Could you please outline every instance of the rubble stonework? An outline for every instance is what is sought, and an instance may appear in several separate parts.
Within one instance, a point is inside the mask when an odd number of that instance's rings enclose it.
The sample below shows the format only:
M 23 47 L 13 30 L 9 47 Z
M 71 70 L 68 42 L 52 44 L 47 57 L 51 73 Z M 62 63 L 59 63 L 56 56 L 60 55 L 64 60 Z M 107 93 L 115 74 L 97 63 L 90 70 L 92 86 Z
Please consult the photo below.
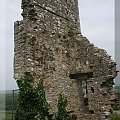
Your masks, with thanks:
M 78 4 L 76 0 L 22 0 L 22 5 L 23 13 L 22 11 L 23 20 L 15 22 L 15 27 L 14 31 L 15 38 L 14 42 L 15 44 L 14 69 L 14 78 L 17 79 L 26 72 L 30 72 L 34 79 L 33 82 L 34 86 L 39 80 L 43 79 L 45 84 L 46 94 L 47 99 L 51 106 L 51 112 L 55 112 L 57 108 L 56 109 L 56 104 L 58 96 L 61 92 L 67 96 L 68 102 L 68 111 L 73 111 L 78 116 L 78 120 L 106 120 L 112 110 L 112 106 L 116 98 L 115 93 L 113 86 L 114 82 L 113 81 L 117 74 L 116 68 L 116 64 L 107 53 L 105 50 L 98 48 L 91 44 L 87 38 L 82 36 L 79 24 Z

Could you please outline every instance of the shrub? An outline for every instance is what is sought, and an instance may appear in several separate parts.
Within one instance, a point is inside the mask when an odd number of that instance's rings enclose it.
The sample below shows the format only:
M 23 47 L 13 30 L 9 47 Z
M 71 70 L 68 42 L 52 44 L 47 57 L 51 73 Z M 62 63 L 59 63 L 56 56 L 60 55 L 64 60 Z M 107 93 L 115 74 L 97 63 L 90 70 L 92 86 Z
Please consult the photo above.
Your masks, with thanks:
M 17 79 L 17 83 L 19 88 L 19 96 L 17 110 L 15 116 L 15 120 L 75 120 L 78 118 L 74 115 L 72 115 L 66 110 L 67 104 L 67 98 L 62 94 L 59 95 L 57 107 L 58 108 L 58 112 L 54 115 L 50 115 L 49 112 L 49 105 L 46 99 L 45 94 L 45 90 L 43 84 L 43 80 L 40 81 L 37 85 L 38 86 L 33 86 L 30 82 L 32 81 L 32 77 L 31 75 L 27 73 L 18 80 Z
M 49 114 L 48 109 L 49 111 L 49 106 L 46 100 L 45 95 L 45 91 L 43 85 L 43 81 L 41 80 L 38 84 L 38 86 L 34 87 L 31 85 L 29 80 L 28 79 L 29 77 L 25 75 L 23 76 L 18 80 L 17 79 L 17 83 L 19 88 L 20 93 L 19 91 L 19 99 L 17 110 L 15 116 L 15 120 L 37 120 L 39 118 L 41 120 L 45 120 L 47 116 L 47 118 L 49 118 Z
M 67 98 L 62 94 L 60 94 L 59 97 L 57 106 L 58 110 L 58 111 L 55 117 L 55 120 L 76 120 L 77 119 L 76 115 L 72 115 L 68 112 L 67 111 L 66 109 L 67 105 Z

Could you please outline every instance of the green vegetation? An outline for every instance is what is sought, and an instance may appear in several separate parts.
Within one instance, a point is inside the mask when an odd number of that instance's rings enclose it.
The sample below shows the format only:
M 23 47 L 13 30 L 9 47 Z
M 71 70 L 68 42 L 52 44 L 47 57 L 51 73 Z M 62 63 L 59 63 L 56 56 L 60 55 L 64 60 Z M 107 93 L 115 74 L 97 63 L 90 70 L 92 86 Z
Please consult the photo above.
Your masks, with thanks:
M 43 81 L 40 81 L 36 87 L 32 87 L 34 86 L 30 84 L 30 80 L 28 75 L 25 75 L 21 77 L 20 80 L 17 80 L 18 86 L 20 91 L 19 94 L 19 99 L 18 106 L 15 117 L 15 120 L 34 120 L 39 118 L 41 120 L 45 120 L 46 116 L 49 120 L 49 111 L 48 113 L 49 108 L 47 107 L 49 107 L 45 97 L 45 93 L 43 85 Z
M 120 101 L 120 86 L 116 86 L 115 89 L 117 90 L 118 94 L 118 98 Z
M 5 116 L 5 113 L 4 112 L 0 112 L 0 120 L 4 120 Z
M 12 91 L 6 91 L 8 92 L 3 93 L 5 92 L 0 92 L 0 110 L 5 111 L 3 110 L 10 111 L 12 110 L 12 106 L 13 96 Z M 18 104 L 16 104 L 18 100 L 18 92 L 17 92 L 15 93 L 14 94 L 14 110 L 16 109 L 16 105 Z
M 31 73 L 25 73 L 25 75 L 20 78 L 17 82 L 19 89 L 19 98 L 18 107 L 15 116 L 15 120 L 38 120 L 36 119 L 45 120 L 75 120 L 78 118 L 74 115 L 72 115 L 66 110 L 67 104 L 67 99 L 64 95 L 60 94 L 59 96 L 58 103 L 57 108 L 58 106 L 58 112 L 55 114 L 50 114 L 49 111 L 50 106 L 47 101 L 45 96 L 45 92 L 43 84 L 43 82 L 41 79 L 39 82 L 36 86 L 33 86 L 32 83 L 31 84 L 33 78 L 32 77 L 30 74 Z
M 69 114 L 69 111 L 68 113 L 66 109 L 67 105 L 67 98 L 62 94 L 60 94 L 58 100 L 58 106 L 57 104 L 58 111 L 55 117 L 55 120 L 77 120 L 77 116 L 73 114 L 74 115 Z
M 0 92 L 0 111 L 1 109 L 0 114 L 0 120 L 4 120 L 4 115 L 5 117 L 6 115 L 6 119 L 5 120 L 11 120 L 12 116 L 12 111 L 11 113 L 12 107 L 12 100 L 13 98 L 12 91 L 6 91 L 8 92 L 3 93 L 5 92 Z M 72 115 L 67 113 L 70 113 L 66 111 L 67 101 L 67 100 L 64 95 L 60 94 L 62 95 L 59 95 L 58 102 L 58 106 L 57 104 L 58 110 L 58 111 L 55 115 L 51 115 L 52 119 L 57 119 L 59 120 L 60 117 L 60 120 L 62 120 L 67 116 L 73 117 L 72 116 Z M 120 117 L 118 115 L 114 114 L 111 115 L 111 120 L 120 120 Z M 16 92 L 14 96 L 15 96 L 14 98 L 15 102 L 14 102 L 15 104 L 14 107 L 15 105 L 14 110 L 15 110 L 17 105 L 16 105 L 18 97 L 18 92 Z M 118 93 L 118 98 L 120 102 L 120 86 L 117 86 L 115 87 Z M 5 108 L 6 109 L 8 111 L 4 112 Z M 44 87 L 42 87 L 43 92 L 44 91 Z M 39 91 L 41 87 L 39 85 Z M 48 104 L 48 110 L 50 106 Z M 6 107 L 5 107 L 5 103 L 6 103 Z M 62 113 L 62 118 L 61 116 Z M 72 120 L 74 120 L 73 118 Z M 45 96 L 45 93 L 44 94 Z M 6 101 L 5 100 L 6 98 Z M 62 112 L 63 111 L 65 112 Z M 74 118 L 74 115 L 73 116 Z
M 118 90 L 116 91 L 120 93 L 120 86 L 115 86 L 115 89 Z
M 50 114 L 49 112 L 50 106 L 46 100 L 44 87 L 43 84 L 43 80 L 42 80 L 35 86 L 34 87 L 31 83 L 33 78 L 32 77 L 30 74 L 31 73 L 24 73 L 26 74 L 19 79 L 21 80 L 17 80 L 18 88 L 19 86 L 19 98 L 18 107 L 15 116 L 15 120 L 48 120 L 75 120 L 77 119 L 76 115 L 72 115 L 66 110 L 67 104 L 67 99 L 64 95 L 60 94 L 59 96 L 58 103 L 57 108 L 58 106 L 58 112 L 55 114 Z
M 120 109 L 119 110 L 120 106 L 120 86 L 116 86 L 115 88 L 117 92 L 117 97 L 118 101 L 116 101 L 115 110 L 119 111 Z M 112 113 L 114 114 L 111 114 L 111 120 L 120 120 L 120 115 L 115 114 L 117 113 Z
M 9 111 L 12 110 L 12 106 L 13 96 L 12 92 L 10 93 L 6 93 L 5 104 L 5 110 Z M 14 92 L 14 110 L 16 110 L 18 98 L 18 93 L 19 95 L 18 90 L 15 94 Z
M 5 93 L 4 92 L 0 92 L 0 110 L 5 110 Z
M 116 86 L 115 88 L 117 92 L 117 100 L 115 102 L 116 104 L 114 106 L 115 109 L 113 110 L 120 110 L 120 86 Z
M 12 118 L 12 104 L 13 96 L 12 91 L 8 91 L 4 92 L 0 92 L 0 120 L 11 120 Z M 14 107 L 14 111 L 16 109 L 16 105 L 18 96 L 18 93 L 15 93 L 14 96 L 14 102 L 15 100 L 14 104 L 15 102 Z
M 0 120 L 12 120 L 12 111 L 0 111 Z
M 116 114 L 111 114 L 111 120 L 120 120 L 120 116 L 119 116 Z

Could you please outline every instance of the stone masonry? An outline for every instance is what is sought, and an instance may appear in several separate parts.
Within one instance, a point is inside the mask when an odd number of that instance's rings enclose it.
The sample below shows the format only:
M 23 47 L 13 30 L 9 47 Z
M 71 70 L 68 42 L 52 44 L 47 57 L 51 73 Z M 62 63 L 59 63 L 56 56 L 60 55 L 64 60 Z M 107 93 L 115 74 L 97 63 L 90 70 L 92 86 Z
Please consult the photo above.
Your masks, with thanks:
M 116 64 L 107 53 L 105 50 L 97 48 L 92 44 L 89 41 L 86 37 L 82 36 L 79 24 L 79 20 L 78 5 L 77 0 L 22 0 L 22 5 L 23 13 L 22 11 L 23 20 L 15 22 L 14 35 L 15 50 L 14 63 L 14 78 L 17 79 L 26 72 L 28 72 L 32 75 L 34 79 L 31 84 L 35 85 L 39 80 L 43 79 L 46 91 L 46 95 L 47 99 L 51 106 L 51 113 L 57 111 L 56 104 L 58 96 L 61 92 L 65 94 L 68 100 L 68 111 L 74 111 L 78 118 L 78 120 L 104 120 L 108 118 L 114 104 L 115 98 L 115 92 L 113 87 L 114 83 L 113 81 L 117 74 L 116 68 Z

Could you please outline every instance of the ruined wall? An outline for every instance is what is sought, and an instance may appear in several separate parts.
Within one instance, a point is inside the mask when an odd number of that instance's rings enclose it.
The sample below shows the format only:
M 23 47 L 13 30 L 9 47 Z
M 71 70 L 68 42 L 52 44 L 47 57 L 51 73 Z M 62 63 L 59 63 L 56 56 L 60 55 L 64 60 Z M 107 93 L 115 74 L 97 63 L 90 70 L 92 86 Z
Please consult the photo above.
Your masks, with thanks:
M 116 76 L 117 73 L 116 68 L 116 64 L 112 61 L 110 56 L 103 49 L 99 49 L 89 42 L 87 38 L 82 36 L 80 29 L 78 11 L 77 0 L 30 0 L 22 0 L 22 7 L 23 11 L 22 15 L 24 20 L 15 22 L 15 45 L 14 68 L 14 78 L 17 79 L 25 72 L 29 72 L 33 75 L 34 79 L 33 84 L 35 84 L 41 79 L 43 79 L 45 84 L 47 98 L 51 106 L 51 112 L 55 112 L 57 108 L 56 107 L 56 102 L 59 94 L 62 92 L 67 96 L 68 100 L 68 111 L 74 111 L 77 115 L 79 120 L 89 120 L 87 119 L 96 120 L 104 120 L 105 112 L 110 112 L 112 103 L 115 99 L 113 85 L 113 80 Z

